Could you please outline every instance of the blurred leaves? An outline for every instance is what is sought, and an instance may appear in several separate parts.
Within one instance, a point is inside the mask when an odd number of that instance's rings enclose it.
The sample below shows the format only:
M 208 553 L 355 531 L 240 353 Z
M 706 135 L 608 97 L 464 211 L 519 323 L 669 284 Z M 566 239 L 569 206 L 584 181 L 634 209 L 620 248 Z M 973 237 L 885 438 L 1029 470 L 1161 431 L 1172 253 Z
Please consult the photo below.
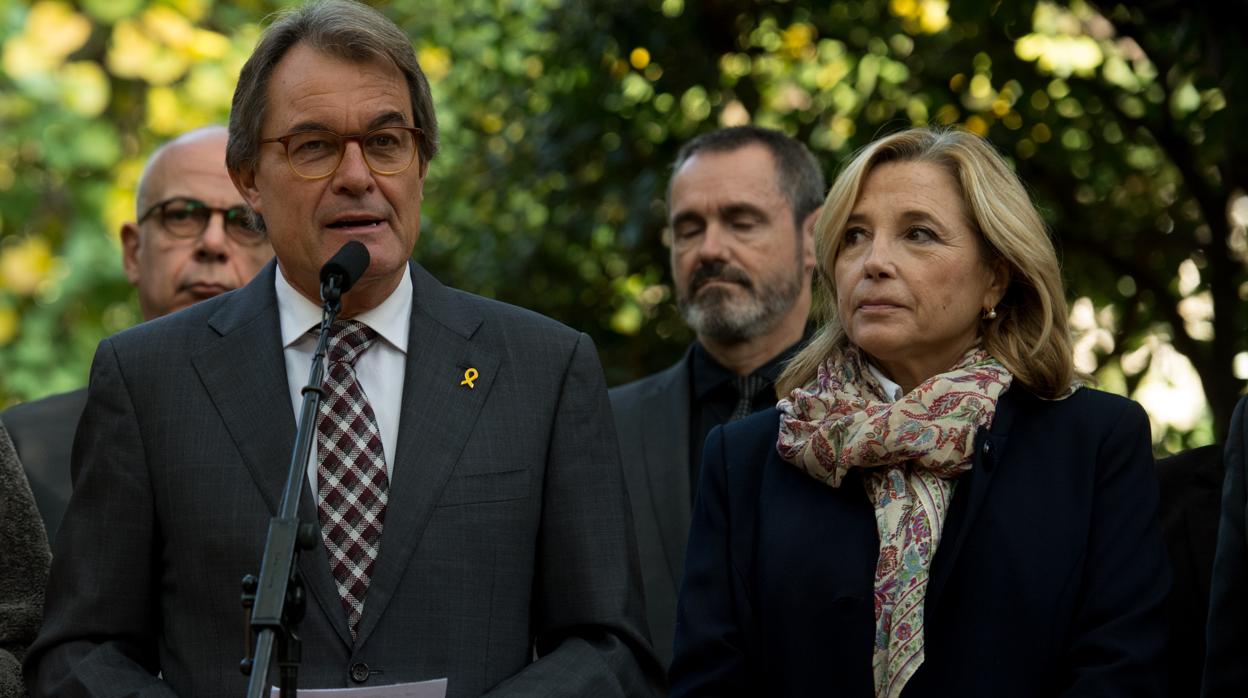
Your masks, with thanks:
M 1225 422 L 1248 369 L 1246 243 L 1248 143 L 1234 129 L 1245 122 L 1243 12 L 1240 4 L 1158 4 L 976 0 L 703 0 L 396 0 L 378 5 L 409 34 L 431 81 L 442 127 L 442 151 L 431 167 L 417 258 L 448 283 L 535 309 L 593 334 L 612 384 L 662 368 L 678 357 L 691 337 L 674 309 L 664 240 L 666 179 L 677 148 L 690 136 L 722 125 L 752 122 L 784 130 L 812 145 L 830 177 L 848 154 L 880 134 L 914 124 L 953 124 L 986 135 L 1014 162 L 1053 228 L 1078 321 L 1080 362 L 1112 389 L 1146 399 L 1176 375 L 1199 381 L 1210 405 L 1191 423 L 1148 405 L 1167 450 L 1208 441 Z M 133 214 L 134 187 L 145 156 L 164 139 L 190 128 L 227 119 L 234 79 L 258 36 L 261 21 L 284 3 L 268 0 L 83 0 L 77 3 L 0 1 L 0 405 L 81 385 L 97 339 L 137 321 L 133 292 L 121 274 L 115 231 Z

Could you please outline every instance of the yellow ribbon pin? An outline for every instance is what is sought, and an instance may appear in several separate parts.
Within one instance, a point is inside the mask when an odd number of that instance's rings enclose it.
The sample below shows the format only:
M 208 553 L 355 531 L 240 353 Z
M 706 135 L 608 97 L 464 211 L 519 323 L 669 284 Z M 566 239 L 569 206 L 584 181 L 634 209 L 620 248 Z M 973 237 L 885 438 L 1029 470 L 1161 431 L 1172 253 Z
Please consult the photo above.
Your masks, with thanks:
M 464 378 L 459 385 L 466 385 L 471 389 L 475 389 L 474 381 L 480 376 L 476 368 L 468 368 L 464 374 Z

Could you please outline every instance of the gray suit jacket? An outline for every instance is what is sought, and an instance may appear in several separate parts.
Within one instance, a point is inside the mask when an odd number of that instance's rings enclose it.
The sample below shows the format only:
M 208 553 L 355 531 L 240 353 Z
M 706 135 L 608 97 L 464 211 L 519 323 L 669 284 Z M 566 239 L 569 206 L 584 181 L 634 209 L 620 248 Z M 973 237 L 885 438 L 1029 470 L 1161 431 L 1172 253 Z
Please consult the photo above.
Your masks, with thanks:
M 4 425 L 0 423 L 0 698 L 9 698 L 25 695 L 19 663 L 39 628 L 50 555 L 47 542 L 31 492 Z
M 23 466 L 50 541 L 54 541 L 72 490 L 70 474 L 71 451 L 76 428 L 86 403 L 87 392 L 85 388 L 17 405 L 0 414 Z
M 352 641 L 323 547 L 302 553 L 298 564 L 309 594 L 299 685 L 307 687 L 353 685 L 352 675 L 364 673 L 367 684 L 449 677 L 448 695 L 637 696 L 660 692 L 663 674 L 646 641 L 635 550 L 602 373 L 590 338 L 533 313 L 444 287 L 413 264 L 414 298 L 400 424 L 385 526 L 356 641 Z M 278 504 L 296 427 L 289 397 L 271 265 L 246 287 L 104 340 L 97 351 L 74 456 L 75 490 L 56 546 L 45 624 L 27 659 L 28 683 L 36 696 L 238 696 L 244 689 L 239 579 L 257 571 L 268 521 Z M 305 487 L 301 508 L 304 520 L 317 521 L 312 495 Z M 460 384 L 467 368 L 478 369 L 475 389 Z
M 661 372 L 611 390 L 610 395 L 639 549 L 649 628 L 655 650 L 665 667 L 671 664 L 677 601 L 691 519 L 690 446 L 689 424 L 691 406 L 689 356 L 687 352 L 678 363 Z

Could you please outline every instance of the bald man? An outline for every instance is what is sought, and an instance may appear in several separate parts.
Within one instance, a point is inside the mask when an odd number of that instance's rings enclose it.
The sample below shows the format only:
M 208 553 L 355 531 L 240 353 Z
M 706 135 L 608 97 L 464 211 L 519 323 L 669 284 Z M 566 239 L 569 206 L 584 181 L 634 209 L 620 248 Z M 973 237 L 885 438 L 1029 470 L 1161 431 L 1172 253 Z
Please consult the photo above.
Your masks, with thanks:
M 158 148 L 149 158 L 139 182 L 135 219 L 121 226 L 122 260 L 125 274 L 137 290 L 143 319 L 151 320 L 246 284 L 274 254 L 265 234 L 252 229 L 242 199 L 225 168 L 226 127 L 210 126 L 186 133 Z M 74 433 L 86 400 L 85 388 L 12 407 L 0 416 L 11 437 L 33 491 L 50 541 L 54 539 L 71 492 L 70 455 Z

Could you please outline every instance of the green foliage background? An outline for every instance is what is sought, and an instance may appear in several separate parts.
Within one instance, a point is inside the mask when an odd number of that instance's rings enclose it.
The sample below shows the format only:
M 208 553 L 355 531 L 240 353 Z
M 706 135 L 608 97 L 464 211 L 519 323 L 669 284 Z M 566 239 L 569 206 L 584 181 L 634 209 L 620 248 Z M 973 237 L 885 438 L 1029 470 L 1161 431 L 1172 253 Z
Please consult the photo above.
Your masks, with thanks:
M 1081 367 L 1095 371 L 1105 388 L 1140 398 L 1153 415 L 1159 449 L 1173 451 L 1217 438 L 1248 376 L 1247 242 L 1248 142 L 1234 130 L 1245 121 L 1246 13 L 1241 3 L 994 2 L 985 0 L 857 0 L 822 2 L 741 0 L 399 0 L 376 4 L 408 32 L 433 83 L 444 147 L 432 166 L 417 258 L 447 283 L 539 310 L 593 335 L 613 384 L 665 367 L 691 339 L 673 306 L 663 234 L 667 167 L 681 143 L 696 133 L 745 120 L 782 129 L 810 143 L 831 177 L 845 157 L 880 133 L 918 123 L 955 124 L 986 135 L 1013 161 L 1042 207 L 1063 256 Z M 116 231 L 133 213 L 134 187 L 145 157 L 163 140 L 192 127 L 226 120 L 235 77 L 277 2 L 189 0 L 0 1 L 0 406 L 81 386 L 98 339 L 140 320 L 133 291 L 122 277 Z M 1171 413 L 1184 399 L 1201 403 L 1184 418 Z

